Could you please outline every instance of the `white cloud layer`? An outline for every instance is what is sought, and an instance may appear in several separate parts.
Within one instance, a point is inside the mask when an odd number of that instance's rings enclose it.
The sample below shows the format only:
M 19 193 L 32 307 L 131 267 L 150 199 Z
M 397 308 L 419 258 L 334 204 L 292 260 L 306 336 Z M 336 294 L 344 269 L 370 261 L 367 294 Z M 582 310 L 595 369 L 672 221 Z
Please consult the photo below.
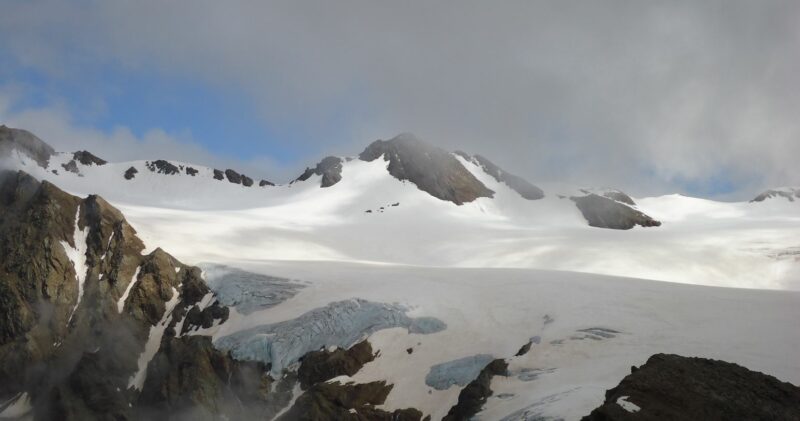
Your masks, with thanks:
M 309 129 L 308 146 L 326 153 L 354 154 L 370 140 L 408 130 L 448 148 L 483 153 L 513 171 L 535 180 L 609 184 L 645 194 L 694 186 L 700 189 L 722 182 L 733 183 L 744 197 L 765 186 L 800 183 L 800 91 L 800 1 L 726 1 L 626 2 L 449 2 L 286 1 L 264 2 L 170 1 L 105 2 L 13 1 L 5 4 L 0 20 L 0 37 L 18 61 L 65 78 L 87 66 L 110 62 L 132 70 L 153 69 L 170 75 L 191 74 L 216 88 L 248 91 L 266 122 L 293 121 Z M 334 124 L 338 128 L 333 139 L 329 134 Z

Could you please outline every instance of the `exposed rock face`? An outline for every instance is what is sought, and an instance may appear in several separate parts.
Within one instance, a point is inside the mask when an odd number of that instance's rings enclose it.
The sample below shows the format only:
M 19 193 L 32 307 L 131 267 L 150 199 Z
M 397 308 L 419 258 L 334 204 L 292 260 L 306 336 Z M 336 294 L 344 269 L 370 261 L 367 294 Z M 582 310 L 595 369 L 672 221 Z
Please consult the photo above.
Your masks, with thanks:
M 90 420 L 95 419 L 179 419 L 186 414 L 200 414 L 216 420 L 219 413 L 236 418 L 243 412 L 226 407 L 226 402 L 260 402 L 266 386 L 266 366 L 255 363 L 240 363 L 210 347 L 210 339 L 198 336 L 175 337 L 179 321 L 194 313 L 199 324 L 227 318 L 227 308 L 213 305 L 200 310 L 196 304 L 210 293 L 197 268 L 185 266 L 161 249 L 142 256 L 143 245 L 119 211 L 97 196 L 80 199 L 64 192 L 47 182 L 39 182 L 23 172 L 4 172 L 0 176 L 0 297 L 0 402 L 25 391 L 32 401 L 34 419 Z M 140 359 L 159 323 L 169 324 L 152 362 Z M 141 394 L 129 386 L 143 369 L 146 374 Z M 274 403 L 251 407 L 276 412 Z
M 412 408 L 389 412 L 374 407 L 383 403 L 393 387 L 381 381 L 361 384 L 321 383 L 315 385 L 298 398 L 293 407 L 278 419 L 283 421 L 306 420 L 312 421 L 339 420 L 350 420 L 354 421 L 369 420 L 402 421 L 419 421 L 422 417 L 422 412 Z
M 302 387 L 305 389 L 314 384 L 329 380 L 342 375 L 352 376 L 360 370 L 364 364 L 374 360 L 375 356 L 372 351 L 371 344 L 365 340 L 353 346 L 347 350 L 339 348 L 333 351 L 322 350 L 310 352 L 303 357 L 298 372 L 298 378 Z
M 526 180 L 516 175 L 505 171 L 486 158 L 480 155 L 471 156 L 461 151 L 455 152 L 469 161 L 471 161 L 482 167 L 482 170 L 499 182 L 503 183 L 518 193 L 522 197 L 529 200 L 537 200 L 544 197 L 544 192 L 538 187 L 532 184 Z
M 778 197 L 784 198 L 792 202 L 796 199 L 800 199 L 800 188 L 785 188 L 781 189 L 771 189 L 763 192 L 749 202 L 762 202 L 766 200 L 771 198 Z
M 73 154 L 73 160 L 78 162 L 86 166 L 94 165 L 99 166 L 105 165 L 108 162 L 100 158 L 87 151 L 83 150 L 84 151 L 78 151 Z
M 49 145 L 31 133 L 25 130 L 10 128 L 4 125 L 0 125 L 0 158 L 7 157 L 14 151 L 24 154 L 36 161 L 39 166 L 46 168 L 50 158 L 56 151 Z
M 273 381 L 268 374 L 268 368 L 261 363 L 235 361 L 228 355 L 213 348 L 209 337 L 201 336 L 176 337 L 166 334 L 158 352 L 149 365 L 146 383 L 137 404 L 138 419 L 216 420 L 224 416 L 230 419 L 265 419 L 269 411 L 268 405 L 271 397 L 269 393 Z
M 390 140 L 378 140 L 369 145 L 358 157 L 364 161 L 373 161 L 383 156 L 385 161 L 389 161 L 388 170 L 391 175 L 400 180 L 412 182 L 420 189 L 439 199 L 453 202 L 458 205 L 472 201 L 480 197 L 493 197 L 494 192 L 489 189 L 478 180 L 454 157 L 449 153 L 441 149 L 420 141 L 412 135 L 402 134 Z
M 245 175 L 242 175 L 242 185 L 246 187 L 249 187 L 253 185 L 253 179 Z
M 800 420 L 800 388 L 765 374 L 752 371 L 738 365 L 722 361 L 665 354 L 655 354 L 643 365 L 624 378 L 618 386 L 607 391 L 605 402 L 582 420 L 588 421 L 629 420 Z
M 481 410 L 486 401 L 493 393 L 490 387 L 492 378 L 497 375 L 503 376 L 507 376 L 508 363 L 502 359 L 496 359 L 487 365 L 480 373 L 477 378 L 470 383 L 460 392 L 457 404 L 451 408 L 443 419 L 443 421 L 457 421 L 470 419 Z
M 132 166 L 126 170 L 124 174 L 124 179 L 129 180 L 133 179 L 138 172 L 138 170 L 134 167 Z
M 245 186 L 245 187 L 249 187 L 253 185 L 253 179 L 243 174 L 241 174 L 231 169 L 226 169 L 225 175 L 229 182 L 236 184 L 241 184 Z M 215 179 L 216 177 L 216 169 L 215 171 Z
M 275 186 L 275 184 L 267 180 L 262 179 L 259 183 L 259 187 L 271 186 Z
M 157 160 L 155 161 L 150 161 L 146 162 L 146 166 L 150 171 L 161 174 L 172 175 L 179 174 L 180 170 L 177 166 L 165 160 Z
M 633 199 L 629 196 L 623 192 L 616 190 L 608 191 L 603 193 L 603 196 L 613 200 L 627 204 L 632 206 L 636 205 Z
M 69 162 L 62 164 L 62 168 L 67 171 L 70 172 L 77 174 L 79 173 L 79 168 L 78 170 L 77 164 L 75 160 L 70 160 Z
M 223 180 L 224 178 L 224 174 L 221 170 L 215 169 L 213 171 L 213 178 L 217 180 Z
M 644 227 L 652 227 L 661 226 L 660 222 L 655 220 L 647 215 L 624 204 L 606 197 L 592 193 L 585 196 L 569 198 L 574 202 L 590 225 L 594 227 L 626 230 L 632 228 L 637 225 Z
M 198 174 L 198 170 L 190 166 L 187 166 L 185 169 L 186 174 L 191 176 L 195 176 Z
M 318 175 L 322 177 L 321 182 L 321 187 L 325 188 L 336 184 L 341 180 L 342 164 L 343 160 L 338 157 L 328 156 L 318 163 L 315 168 L 308 168 L 294 181 L 305 181 L 314 175 Z

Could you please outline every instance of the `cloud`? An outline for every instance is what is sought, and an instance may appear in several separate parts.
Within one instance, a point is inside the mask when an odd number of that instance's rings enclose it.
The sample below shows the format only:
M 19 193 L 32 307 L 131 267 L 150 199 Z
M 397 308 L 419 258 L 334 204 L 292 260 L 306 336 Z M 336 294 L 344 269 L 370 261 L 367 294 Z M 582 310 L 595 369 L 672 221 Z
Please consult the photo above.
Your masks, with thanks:
M 0 37 L 18 61 L 60 77 L 73 77 L 86 67 L 108 62 L 131 70 L 148 69 L 171 75 L 191 74 L 214 87 L 245 92 L 255 101 L 265 122 L 288 122 L 307 131 L 307 147 L 326 153 L 354 154 L 368 141 L 408 130 L 445 147 L 483 153 L 509 169 L 535 180 L 614 185 L 640 192 L 695 189 L 715 192 L 721 179 L 745 196 L 764 186 L 800 182 L 800 122 L 800 96 L 796 93 L 800 78 L 800 3 L 794 1 L 560 2 L 375 2 L 346 0 L 335 4 L 324 1 L 231 2 L 197 1 L 84 2 L 80 5 L 43 1 L 11 1 L 0 18 Z
M 11 127 L 23 128 L 32 132 L 59 151 L 64 152 L 71 152 L 79 150 L 88 150 L 106 160 L 115 161 L 167 159 L 206 165 L 218 168 L 233 168 L 254 177 L 271 179 L 280 182 L 297 172 L 297 168 L 276 162 L 268 157 L 254 157 L 245 161 L 215 154 L 200 146 L 188 133 L 170 133 L 158 128 L 149 129 L 141 136 L 136 136 L 128 127 L 122 126 L 106 131 L 80 125 L 75 122 L 73 116 L 65 106 L 59 104 L 37 107 L 16 107 L 24 93 L 24 89 L 12 86 L 0 87 L 0 122 Z

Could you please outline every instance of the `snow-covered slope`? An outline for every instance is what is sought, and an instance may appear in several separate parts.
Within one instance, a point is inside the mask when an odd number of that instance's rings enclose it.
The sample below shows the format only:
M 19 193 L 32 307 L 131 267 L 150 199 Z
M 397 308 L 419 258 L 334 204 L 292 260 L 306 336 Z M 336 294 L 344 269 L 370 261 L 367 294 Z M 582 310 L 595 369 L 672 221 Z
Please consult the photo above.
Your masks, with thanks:
M 533 415 L 574 420 L 586 415 L 603 401 L 605 391 L 630 372 L 630 366 L 642 364 L 650 355 L 660 352 L 725 359 L 794 383 L 800 382 L 800 363 L 793 352 L 800 344 L 800 332 L 794 326 L 800 314 L 800 293 L 705 287 L 556 271 L 505 269 L 468 269 L 411 267 L 328 262 L 264 262 L 240 261 L 232 263 L 255 273 L 304 281 L 305 285 L 296 295 L 266 310 L 234 315 L 213 332 L 216 342 L 230 346 L 231 338 L 244 342 L 237 334 L 262 324 L 289 324 L 307 317 L 308 311 L 325 308 L 331 303 L 356 298 L 379 303 L 396 303 L 409 309 L 408 317 L 441 320 L 447 327 L 433 332 L 409 332 L 406 326 L 383 326 L 368 337 L 379 356 L 351 378 L 360 383 L 385 379 L 394 386 L 383 407 L 389 410 L 413 406 L 439 420 L 457 400 L 461 386 L 441 387 L 431 381 L 432 370 L 442 382 L 474 379 L 489 357 L 509 359 L 510 377 L 495 377 L 491 384 L 494 391 L 479 419 L 496 420 L 521 411 Z M 449 364 L 453 368 L 437 371 L 436 366 L 474 356 L 475 364 Z M 526 355 L 514 357 L 518 350 L 532 339 L 533 345 Z M 325 326 L 335 325 L 336 316 L 319 323 Z M 351 328 L 333 327 L 344 335 L 352 334 Z M 330 339 L 328 344 L 342 345 Z
M 280 186 L 249 187 L 214 178 L 214 169 L 187 163 L 171 162 L 181 170 L 172 176 L 148 170 L 146 161 L 84 165 L 78 164 L 79 173 L 64 171 L 62 165 L 72 160 L 72 154 L 54 154 L 47 170 L 30 159 L 15 160 L 15 165 L 76 195 L 99 194 L 121 209 L 151 247 L 161 246 L 188 262 L 210 261 L 223 262 L 236 258 L 259 260 L 327 260 L 452 267 L 503 267 L 566 270 L 706 285 L 778 289 L 800 289 L 800 203 L 777 199 L 751 203 L 726 203 L 675 195 L 635 199 L 634 208 L 663 223 L 659 228 L 636 228 L 624 231 L 591 228 L 569 197 L 587 193 L 578 189 L 548 190 L 541 200 L 528 200 L 486 172 L 478 162 L 453 155 L 478 180 L 493 192 L 493 197 L 481 197 L 460 206 L 428 195 L 411 182 L 397 180 L 386 170 L 390 162 L 379 159 L 368 162 L 357 159 L 341 160 L 341 180 L 321 189 L 323 175 L 309 173 L 304 180 Z M 125 179 L 124 172 L 132 166 L 140 169 L 131 180 Z M 188 167 L 196 169 L 196 175 L 187 174 Z M 593 190 L 601 196 L 611 191 Z

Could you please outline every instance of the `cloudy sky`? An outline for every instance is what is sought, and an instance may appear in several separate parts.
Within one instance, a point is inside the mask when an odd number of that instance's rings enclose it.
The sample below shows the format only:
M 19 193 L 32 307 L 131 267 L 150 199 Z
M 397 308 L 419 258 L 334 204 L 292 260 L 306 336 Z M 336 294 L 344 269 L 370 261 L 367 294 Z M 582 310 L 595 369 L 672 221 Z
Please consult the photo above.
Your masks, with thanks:
M 215 165 L 236 165 L 254 175 L 284 180 L 325 155 L 355 155 L 370 141 L 408 131 L 445 148 L 484 154 L 509 170 L 535 181 L 619 187 L 638 195 L 678 192 L 714 198 L 746 198 L 765 186 L 800 185 L 800 1 L 560 1 L 483 2 L 295 1 L 5 1 L 0 19 L 0 123 L 30 129 L 60 150 L 89 149 L 109 159 L 171 158 Z

